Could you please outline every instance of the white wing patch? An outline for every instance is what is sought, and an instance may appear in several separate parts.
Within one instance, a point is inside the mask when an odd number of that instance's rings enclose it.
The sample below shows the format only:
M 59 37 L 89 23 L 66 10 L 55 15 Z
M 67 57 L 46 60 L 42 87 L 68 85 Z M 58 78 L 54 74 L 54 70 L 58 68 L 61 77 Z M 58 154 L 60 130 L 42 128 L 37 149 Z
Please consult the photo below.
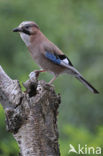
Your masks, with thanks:
M 62 60 L 65 64 L 69 64 L 69 60 L 66 58 Z

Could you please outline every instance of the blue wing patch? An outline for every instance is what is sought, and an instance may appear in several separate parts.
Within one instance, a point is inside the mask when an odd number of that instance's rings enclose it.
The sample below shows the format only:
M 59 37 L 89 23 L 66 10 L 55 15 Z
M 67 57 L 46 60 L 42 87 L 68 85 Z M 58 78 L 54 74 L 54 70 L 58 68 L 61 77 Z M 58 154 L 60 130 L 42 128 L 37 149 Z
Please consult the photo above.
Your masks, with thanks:
M 67 67 L 72 66 L 73 68 L 73 66 L 70 60 L 69 61 L 69 57 L 68 59 L 65 55 L 58 55 L 55 53 L 53 53 L 46 51 L 46 55 L 45 53 L 46 58 L 48 58 L 48 59 L 56 64 L 69 68 Z
M 61 64 L 61 59 L 53 54 L 54 53 L 46 52 L 45 56 L 50 60 L 55 63 L 59 65 Z

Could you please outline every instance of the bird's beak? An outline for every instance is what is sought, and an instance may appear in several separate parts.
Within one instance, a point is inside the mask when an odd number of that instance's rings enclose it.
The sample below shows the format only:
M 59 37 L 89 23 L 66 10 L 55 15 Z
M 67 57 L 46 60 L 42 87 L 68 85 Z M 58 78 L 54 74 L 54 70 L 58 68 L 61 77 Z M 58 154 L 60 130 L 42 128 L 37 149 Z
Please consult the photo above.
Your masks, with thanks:
M 16 28 L 15 29 L 14 27 L 13 32 L 22 32 L 22 28 L 18 27 Z

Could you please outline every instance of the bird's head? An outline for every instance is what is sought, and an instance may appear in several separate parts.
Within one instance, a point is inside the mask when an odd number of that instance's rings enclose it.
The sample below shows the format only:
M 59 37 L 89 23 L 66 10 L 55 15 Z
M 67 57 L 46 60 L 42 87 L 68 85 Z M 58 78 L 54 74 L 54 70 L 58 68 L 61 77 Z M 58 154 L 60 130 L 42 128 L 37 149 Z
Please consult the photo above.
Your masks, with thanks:
M 39 27 L 35 22 L 31 21 L 25 21 L 21 23 L 18 27 L 13 29 L 13 32 L 19 32 L 22 39 L 25 43 L 28 47 L 30 44 L 30 39 L 31 35 L 34 35 L 38 32 L 39 28 Z

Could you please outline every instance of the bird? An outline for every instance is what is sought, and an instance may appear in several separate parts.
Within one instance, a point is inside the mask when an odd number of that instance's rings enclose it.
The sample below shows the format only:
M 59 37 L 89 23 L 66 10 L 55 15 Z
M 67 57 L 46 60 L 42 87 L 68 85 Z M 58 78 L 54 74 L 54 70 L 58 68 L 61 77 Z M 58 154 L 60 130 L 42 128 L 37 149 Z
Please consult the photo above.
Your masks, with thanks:
M 13 32 L 19 32 L 21 39 L 23 40 L 29 51 L 36 64 L 37 64 L 40 66 L 40 70 L 37 70 L 38 74 L 42 72 L 51 72 L 49 73 L 53 74 L 53 78 L 50 80 L 49 84 L 52 84 L 57 77 L 61 74 L 67 73 L 73 76 L 77 79 L 83 84 L 92 92 L 96 94 L 100 92 L 98 91 L 87 81 L 73 65 L 69 58 L 52 42 L 42 33 L 39 26 L 35 22 L 31 21 L 23 21 L 23 22 L 19 24 L 19 26 L 13 29 Z

